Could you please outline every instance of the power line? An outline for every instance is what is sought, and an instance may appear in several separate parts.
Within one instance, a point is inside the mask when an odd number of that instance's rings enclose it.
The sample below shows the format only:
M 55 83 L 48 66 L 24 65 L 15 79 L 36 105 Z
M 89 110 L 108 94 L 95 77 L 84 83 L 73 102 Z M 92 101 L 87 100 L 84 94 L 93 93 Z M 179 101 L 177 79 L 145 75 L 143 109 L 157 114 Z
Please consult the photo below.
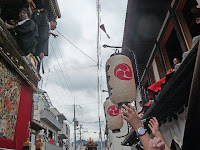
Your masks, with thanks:
M 57 30 L 55 29 L 58 33 L 59 34 L 72 45 L 82 53 L 90 59 L 97 64 L 99 63 L 97 62 L 93 59 L 93 58 L 88 55 L 82 50 L 69 40 L 62 34 Z M 101 67 L 105 69 L 102 65 Z
M 55 57 L 60 68 L 60 70 L 62 70 L 61 67 L 55 52 L 51 43 L 50 44 L 52 48 L 52 50 L 54 52 Z M 61 73 L 64 79 L 64 80 L 66 83 L 68 89 L 71 90 L 69 89 L 69 86 L 62 71 Z M 66 90 L 64 90 L 65 91 L 66 95 L 69 95 L 67 93 Z M 64 87 L 63 83 L 61 82 L 61 84 Z M 71 96 L 73 98 L 73 96 L 72 96 L 71 91 L 70 94 L 71 94 Z M 61 80 L 60 81 L 61 81 Z
M 85 66 L 80 66 L 69 68 L 65 68 L 65 70 L 58 70 L 60 69 L 53 70 L 49 68 L 48 67 L 49 71 L 46 73 L 58 72 L 56 71 L 62 72 L 60 71 L 66 72 L 67 71 L 71 71 L 78 70 L 76 71 L 83 69 L 87 69 L 96 67 L 95 68 L 98 66 L 94 65 L 87 65 Z
M 74 91 L 74 89 L 73 89 L 72 83 L 69 75 L 68 72 L 66 72 L 69 80 L 69 82 L 71 86 L 71 88 L 74 95 L 74 98 L 76 98 L 77 99 L 77 97 Z M 56 45 L 57 45 L 59 51 L 61 56 L 61 58 L 63 62 L 64 63 L 63 57 L 63 58 L 58 44 L 56 38 L 55 37 Z M 66 71 L 66 66 L 64 65 L 64 67 Z M 69 89 L 71 93 L 71 90 Z M 75 100 L 75 99 L 74 100 Z

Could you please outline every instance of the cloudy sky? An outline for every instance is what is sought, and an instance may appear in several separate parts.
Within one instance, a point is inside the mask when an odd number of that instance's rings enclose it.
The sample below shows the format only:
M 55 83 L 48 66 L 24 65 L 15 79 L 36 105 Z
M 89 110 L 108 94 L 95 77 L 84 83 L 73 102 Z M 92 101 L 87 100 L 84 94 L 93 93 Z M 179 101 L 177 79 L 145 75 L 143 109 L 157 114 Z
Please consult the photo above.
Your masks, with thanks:
M 52 103 L 57 109 L 67 117 L 71 132 L 70 137 L 72 142 L 74 137 L 73 132 L 73 106 L 75 101 L 76 107 L 76 118 L 83 127 L 82 139 L 87 140 L 90 136 L 96 140 L 99 140 L 98 110 L 97 77 L 97 65 L 93 60 L 97 61 L 97 19 L 96 0 L 58 0 L 59 5 L 62 17 L 57 20 L 58 24 L 57 29 L 54 33 L 58 34 L 59 31 L 63 36 L 59 35 L 59 37 L 55 39 L 51 37 L 49 47 L 49 57 L 44 58 L 45 74 L 41 73 L 43 80 L 39 86 L 48 93 Z M 104 24 L 107 32 L 111 38 L 109 40 L 105 33 L 101 31 L 101 38 L 100 45 L 107 44 L 107 45 L 120 46 L 122 45 L 123 34 L 127 4 L 127 0 L 100 0 L 101 8 L 100 17 L 101 15 L 101 24 Z M 101 82 L 102 90 L 107 90 L 104 66 L 107 60 L 114 51 L 108 48 L 106 49 L 101 46 L 101 51 L 102 69 L 101 74 L 102 78 Z M 102 121 L 102 132 L 105 128 L 105 120 L 104 116 L 103 103 L 108 95 L 108 93 L 101 92 L 102 100 L 100 103 L 100 116 Z M 81 52 L 82 51 L 90 57 L 88 57 Z M 77 137 L 79 140 L 79 131 Z M 78 50 L 75 46 L 79 48 Z

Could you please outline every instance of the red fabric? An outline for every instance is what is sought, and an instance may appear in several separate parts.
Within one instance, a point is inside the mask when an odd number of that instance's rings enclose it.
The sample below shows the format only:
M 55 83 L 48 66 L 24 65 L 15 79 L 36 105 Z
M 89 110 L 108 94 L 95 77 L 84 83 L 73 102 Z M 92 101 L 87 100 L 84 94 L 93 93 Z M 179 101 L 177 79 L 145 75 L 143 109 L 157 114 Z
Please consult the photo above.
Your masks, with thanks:
M 155 92 L 155 93 L 159 91 L 160 89 L 161 91 L 161 84 L 164 84 L 165 82 L 166 77 L 163 77 L 163 78 L 156 82 L 150 86 L 149 85 L 148 90 L 151 90 Z M 167 72 L 166 75 L 167 76 L 168 76 L 176 71 L 174 70 L 171 71 L 171 70 Z
M 156 92 L 160 90 L 161 90 L 161 84 L 165 83 L 165 78 L 167 77 L 165 77 L 161 79 L 150 86 L 149 85 L 148 90 L 152 90 L 152 91 Z
M 53 144 L 53 139 L 50 138 L 50 144 Z
M 21 89 L 21 93 L 19 105 L 17 120 L 16 125 L 14 139 L 14 141 L 1 138 L 0 139 L 0 147 L 3 148 L 7 148 L 11 149 L 22 150 L 23 148 L 23 144 L 27 139 L 29 135 L 29 133 L 27 133 L 28 127 L 28 122 L 29 122 L 31 118 L 32 106 L 32 96 L 33 92 L 32 90 L 26 83 L 22 82 Z
M 151 102 L 149 102 L 144 105 L 145 106 L 149 107 L 151 104 Z
M 14 149 L 15 147 L 15 142 L 11 140 L 3 139 L 5 138 L 0 138 L 0 146 L 1 148 L 5 148 Z
M 32 105 L 32 96 L 33 92 L 31 88 L 26 83 L 22 82 L 21 89 L 21 93 L 19 107 L 17 120 L 15 132 L 14 139 L 16 146 L 15 144 L 15 149 L 18 150 L 22 150 L 23 148 L 23 144 L 27 139 L 29 136 L 27 132 L 28 127 L 28 123 L 31 119 Z

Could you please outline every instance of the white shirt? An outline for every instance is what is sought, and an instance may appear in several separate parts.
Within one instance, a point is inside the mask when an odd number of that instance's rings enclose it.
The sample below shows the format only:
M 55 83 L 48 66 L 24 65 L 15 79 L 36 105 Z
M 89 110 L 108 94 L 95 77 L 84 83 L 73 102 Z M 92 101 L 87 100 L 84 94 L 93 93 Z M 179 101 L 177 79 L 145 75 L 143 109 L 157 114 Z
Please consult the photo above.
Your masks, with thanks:
M 26 19 L 24 20 L 23 20 L 19 22 L 18 21 L 18 25 L 22 25 L 23 24 L 30 19 Z

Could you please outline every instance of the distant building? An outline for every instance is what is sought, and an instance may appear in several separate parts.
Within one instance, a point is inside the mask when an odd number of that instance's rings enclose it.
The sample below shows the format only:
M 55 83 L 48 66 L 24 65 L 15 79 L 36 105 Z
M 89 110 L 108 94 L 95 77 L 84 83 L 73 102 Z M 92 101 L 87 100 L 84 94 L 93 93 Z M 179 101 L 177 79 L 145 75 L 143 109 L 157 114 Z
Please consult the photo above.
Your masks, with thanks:
M 31 142 L 34 144 L 35 137 L 37 137 L 39 133 L 42 134 L 44 143 L 44 149 L 47 150 L 61 150 L 61 149 L 65 150 L 69 149 L 69 145 L 70 133 L 69 125 L 65 122 L 66 118 L 63 114 L 62 114 L 52 105 L 47 93 L 45 91 L 39 90 L 39 92 L 38 93 L 34 93 L 33 100 L 34 100 L 34 104 L 33 119 L 31 123 L 32 123 L 33 129 L 31 130 L 35 131 L 30 133 L 32 133 L 31 138 Z

